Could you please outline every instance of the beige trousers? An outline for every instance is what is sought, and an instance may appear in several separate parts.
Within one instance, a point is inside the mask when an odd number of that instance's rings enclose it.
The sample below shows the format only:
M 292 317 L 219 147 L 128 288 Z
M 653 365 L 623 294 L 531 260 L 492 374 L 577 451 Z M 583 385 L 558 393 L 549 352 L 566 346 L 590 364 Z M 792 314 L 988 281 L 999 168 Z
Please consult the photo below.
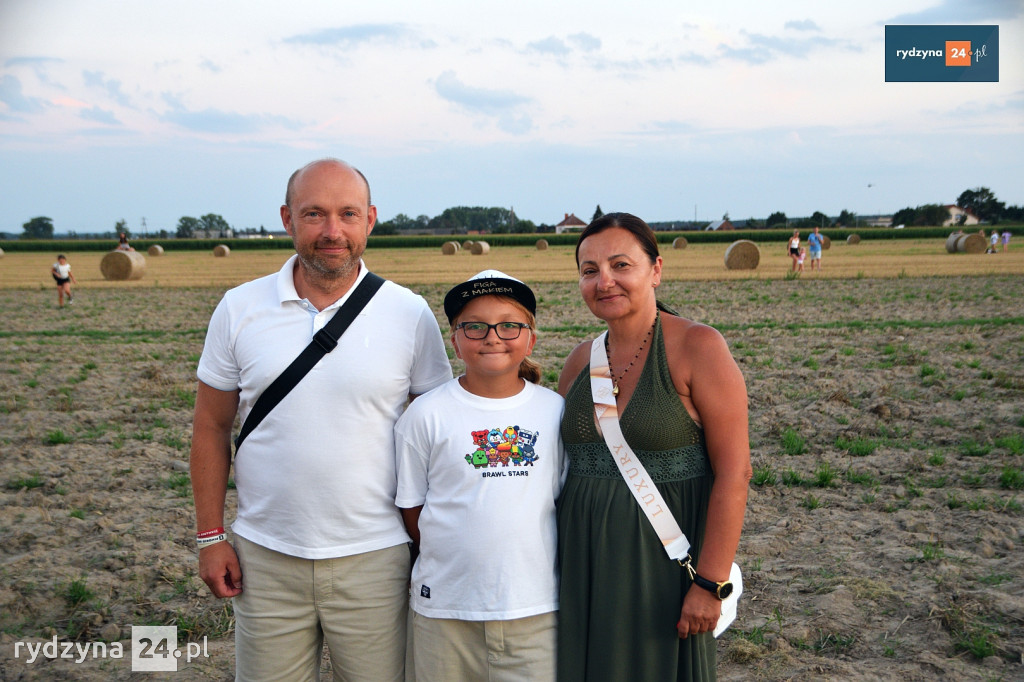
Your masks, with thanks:
M 330 651 L 335 681 L 404 682 L 410 553 L 406 545 L 334 559 L 310 560 L 275 552 L 236 535 L 235 546 L 243 573 L 243 593 L 234 599 L 236 658 L 236 679 L 247 682 L 251 680 L 272 681 L 318 680 L 322 646 L 325 639 Z
M 473 621 L 429 618 L 413 611 L 412 616 L 413 658 L 416 682 L 553 682 L 555 678 L 555 654 L 557 614 L 553 612 L 515 620 Z

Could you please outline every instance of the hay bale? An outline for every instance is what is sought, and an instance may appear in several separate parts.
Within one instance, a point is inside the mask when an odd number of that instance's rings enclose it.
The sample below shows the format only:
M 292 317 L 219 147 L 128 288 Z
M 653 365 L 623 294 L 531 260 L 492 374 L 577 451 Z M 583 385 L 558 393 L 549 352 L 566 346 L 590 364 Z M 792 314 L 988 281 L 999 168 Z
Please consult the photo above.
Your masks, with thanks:
M 465 240 L 462 244 L 462 248 L 466 250 L 472 250 L 472 247 L 474 243 L 472 240 Z
M 141 279 L 145 273 L 146 266 L 145 257 L 137 251 L 122 251 L 117 250 L 107 253 L 102 259 L 100 265 L 101 272 L 105 280 L 120 281 Z
M 156 257 L 163 255 L 164 251 L 163 247 L 159 245 L 154 244 L 149 247 L 147 251 L 148 255 Z
M 0 258 L 1 258 L 5 255 L 3 250 L 4 249 L 0 248 Z
M 548 240 L 543 239 L 539 239 L 536 243 L 537 250 L 547 250 L 549 246 Z
M 752 269 L 756 269 L 759 263 L 760 253 L 758 246 L 753 242 L 749 240 L 737 240 L 730 245 L 726 250 L 724 259 L 727 269 L 731 270 Z
M 831 239 L 827 236 L 821 234 L 822 240 L 822 250 L 826 250 L 830 249 L 831 245 Z
M 685 249 L 688 245 L 688 240 L 684 237 L 678 237 L 673 240 L 672 245 L 672 249 Z
M 976 233 L 966 234 L 960 236 L 957 242 L 957 252 L 962 253 L 976 254 L 985 253 L 987 246 L 987 241 L 983 236 Z
M 960 238 L 964 234 L 961 232 L 956 232 L 950 234 L 947 238 L 945 245 L 947 253 L 957 253 L 957 243 Z
M 487 254 L 490 248 L 488 243 L 484 241 L 476 241 L 472 243 L 471 251 L 473 255 L 478 255 Z
M 212 254 L 216 257 L 226 257 L 230 255 L 230 249 L 227 245 L 221 244 L 215 247 Z
M 860 243 L 861 237 L 857 234 L 850 234 L 847 238 L 847 245 L 855 245 Z
M 442 255 L 454 255 L 459 251 L 460 247 L 458 243 L 453 241 L 443 242 L 442 249 Z

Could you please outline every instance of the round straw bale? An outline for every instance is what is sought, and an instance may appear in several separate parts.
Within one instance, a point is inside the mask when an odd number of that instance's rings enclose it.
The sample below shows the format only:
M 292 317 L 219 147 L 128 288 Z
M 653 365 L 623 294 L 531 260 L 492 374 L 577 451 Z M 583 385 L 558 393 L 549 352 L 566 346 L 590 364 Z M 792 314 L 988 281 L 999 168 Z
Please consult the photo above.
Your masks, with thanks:
M 537 239 L 536 246 L 537 250 L 544 250 L 548 249 L 549 244 L 547 240 L 543 239 Z
M 830 249 L 831 245 L 831 239 L 827 236 L 821 234 L 822 240 L 822 250 L 826 250 Z
M 453 255 L 457 253 L 460 249 L 459 244 L 453 241 L 448 241 L 443 243 L 442 248 L 442 255 Z
M 1 258 L 5 255 L 3 250 L 4 249 L 0 248 L 0 258 Z
M 215 247 L 212 254 L 216 257 L 226 257 L 230 255 L 230 249 L 227 245 L 221 244 Z
M 964 234 L 961 232 L 956 232 L 950 234 L 947 238 L 945 245 L 947 253 L 957 253 L 957 243 L 960 238 Z
M 728 247 L 725 253 L 725 264 L 728 270 L 756 269 L 759 263 L 760 255 L 758 246 L 753 242 L 749 240 L 737 240 Z
M 673 240 L 672 245 L 672 249 L 685 249 L 688 245 L 688 240 L 684 237 L 678 237 Z
M 149 247 L 147 251 L 148 255 L 153 256 L 158 256 L 163 255 L 164 251 L 163 246 L 154 244 Z
M 116 250 L 108 253 L 101 259 L 100 268 L 104 279 L 117 281 L 141 279 L 145 272 L 146 266 L 145 257 L 138 251 L 120 251 Z
M 847 238 L 847 245 L 855 245 L 860 243 L 861 237 L 857 234 L 850 234 Z
M 471 240 L 465 240 L 462 244 L 462 248 L 466 250 L 472 250 L 472 247 L 474 242 Z
M 957 242 L 957 251 L 961 253 L 977 254 L 985 252 L 987 243 L 986 239 L 982 236 L 976 233 L 967 234 L 961 235 Z
M 487 254 L 490 248 L 488 242 L 484 241 L 474 241 L 471 248 L 472 255 L 478 255 Z

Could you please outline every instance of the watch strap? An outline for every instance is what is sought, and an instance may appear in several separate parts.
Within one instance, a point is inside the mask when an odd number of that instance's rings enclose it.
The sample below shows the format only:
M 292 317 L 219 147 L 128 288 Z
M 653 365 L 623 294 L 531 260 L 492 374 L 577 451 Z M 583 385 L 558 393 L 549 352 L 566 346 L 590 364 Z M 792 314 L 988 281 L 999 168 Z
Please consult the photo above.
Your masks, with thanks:
M 707 579 L 693 571 L 692 576 L 693 582 L 700 587 L 714 594 L 717 598 L 722 599 L 719 592 L 720 588 L 728 583 L 730 581 L 724 581 L 720 583 Z

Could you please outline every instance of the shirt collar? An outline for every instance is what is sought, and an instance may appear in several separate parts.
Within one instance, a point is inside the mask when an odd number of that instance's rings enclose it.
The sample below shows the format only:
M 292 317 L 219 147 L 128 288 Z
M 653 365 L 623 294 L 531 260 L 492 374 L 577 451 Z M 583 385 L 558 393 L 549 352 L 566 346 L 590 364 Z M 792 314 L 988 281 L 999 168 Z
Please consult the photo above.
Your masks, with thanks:
M 298 258 L 298 254 L 293 254 L 286 262 L 278 273 L 277 282 L 277 292 L 279 300 L 282 304 L 288 301 L 302 301 L 303 299 L 297 292 L 294 282 L 294 272 Z M 353 284 L 343 296 L 329 306 L 325 310 L 339 306 L 347 300 L 355 289 L 368 274 L 368 270 L 361 258 L 359 264 L 359 273 Z

